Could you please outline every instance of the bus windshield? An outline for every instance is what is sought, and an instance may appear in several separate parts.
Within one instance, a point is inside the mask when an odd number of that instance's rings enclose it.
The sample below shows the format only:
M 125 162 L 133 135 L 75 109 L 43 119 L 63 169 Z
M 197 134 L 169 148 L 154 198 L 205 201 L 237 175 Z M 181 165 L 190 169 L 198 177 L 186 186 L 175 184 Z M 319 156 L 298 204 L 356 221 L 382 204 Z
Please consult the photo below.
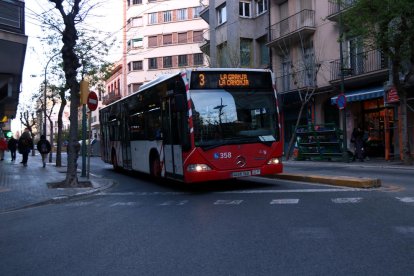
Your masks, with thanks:
M 191 90 L 193 122 L 194 128 L 195 145 L 205 148 L 212 148 L 217 146 L 229 144 L 252 143 L 260 143 L 270 144 L 278 139 L 278 120 L 274 95 L 272 90 L 259 89 L 257 90 L 248 89 L 244 90 L 238 89 L 214 89 L 202 90 Z

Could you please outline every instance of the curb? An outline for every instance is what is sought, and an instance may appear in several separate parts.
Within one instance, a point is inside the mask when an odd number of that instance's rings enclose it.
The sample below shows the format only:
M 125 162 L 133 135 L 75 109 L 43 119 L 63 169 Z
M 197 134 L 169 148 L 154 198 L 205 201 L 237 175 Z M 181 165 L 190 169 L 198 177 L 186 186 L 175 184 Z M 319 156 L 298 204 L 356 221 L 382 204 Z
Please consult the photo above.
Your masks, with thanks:
M 368 178 L 362 177 L 360 178 L 344 176 L 331 176 L 309 175 L 294 174 L 284 173 L 268 176 L 270 178 L 282 179 L 286 180 L 307 182 L 316 183 L 328 184 L 330 185 L 341 186 L 357 188 L 374 188 L 381 187 L 381 180 L 374 178 Z

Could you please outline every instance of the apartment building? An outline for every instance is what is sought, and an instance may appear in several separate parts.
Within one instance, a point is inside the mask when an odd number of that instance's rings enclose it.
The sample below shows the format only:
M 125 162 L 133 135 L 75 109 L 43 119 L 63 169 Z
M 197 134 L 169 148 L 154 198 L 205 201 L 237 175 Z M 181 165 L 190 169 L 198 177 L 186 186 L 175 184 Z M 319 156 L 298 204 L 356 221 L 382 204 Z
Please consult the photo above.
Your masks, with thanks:
M 388 59 L 377 49 L 372 48 L 359 37 L 349 36 L 347 32 L 343 32 L 342 44 L 337 43 L 342 29 L 341 17 L 352 5 L 354 1 L 349 1 L 339 4 L 335 1 L 319 1 L 297 0 L 281 1 L 273 0 L 271 10 L 271 21 L 269 46 L 272 50 L 278 90 L 283 96 L 285 129 L 285 139 L 289 138 L 295 121 L 300 103 L 298 91 L 305 91 L 311 87 L 315 88 L 315 94 L 301 120 L 302 124 L 312 123 L 316 124 L 333 123 L 346 131 L 348 149 L 352 147 L 350 140 L 353 129 L 359 127 L 365 130 L 369 136 L 370 146 L 368 154 L 372 156 L 391 158 L 393 154 L 399 155 L 399 146 L 398 131 L 392 131 L 396 128 L 398 107 L 387 100 L 386 84 L 389 74 Z M 346 109 L 340 110 L 337 105 L 338 94 L 345 93 L 346 101 Z
M 207 62 L 199 46 L 203 39 L 203 35 L 209 27 L 200 17 L 199 13 L 203 8 L 198 0 L 171 0 L 167 1 L 145 0 L 125 0 L 124 5 L 124 18 L 125 28 L 123 34 L 124 53 L 122 60 L 120 78 L 115 80 L 118 84 L 113 86 L 115 90 L 122 87 L 119 91 L 122 97 L 137 91 L 142 84 L 152 80 L 161 74 L 172 73 L 185 68 L 206 66 Z M 112 88 L 112 83 L 107 84 Z M 115 98 L 120 96 L 115 94 Z
M 201 48 L 209 57 L 211 67 L 237 67 L 260 68 L 270 68 L 269 49 L 266 45 L 268 33 L 266 29 L 269 24 L 268 0 L 241 1 L 209 0 L 209 5 L 201 13 L 201 17 L 210 25 L 209 33 L 206 37 L 206 41 Z
M 22 79 L 23 66 L 26 52 L 27 40 L 28 38 L 25 34 L 25 28 L 24 23 L 25 17 L 25 13 L 24 9 L 25 5 L 24 1 L 18 0 L 0 0 L 0 120 L 1 120 L 8 124 L 10 118 L 15 118 L 19 99 L 20 88 Z M 6 128 L 10 129 L 9 124 Z

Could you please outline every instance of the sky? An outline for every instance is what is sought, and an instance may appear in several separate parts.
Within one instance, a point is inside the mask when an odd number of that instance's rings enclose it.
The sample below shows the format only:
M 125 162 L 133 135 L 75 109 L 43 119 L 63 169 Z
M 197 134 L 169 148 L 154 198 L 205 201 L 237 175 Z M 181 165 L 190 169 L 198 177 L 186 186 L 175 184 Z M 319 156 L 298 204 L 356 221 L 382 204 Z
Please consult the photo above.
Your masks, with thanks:
M 45 46 L 41 43 L 40 38 L 45 35 L 40 28 L 41 23 L 38 15 L 49 10 L 54 10 L 54 5 L 47 0 L 25 0 L 25 32 L 28 37 L 28 41 L 23 72 L 22 87 L 19 100 L 19 107 L 30 101 L 31 96 L 39 89 L 44 80 L 44 76 L 45 66 L 51 57 L 49 53 L 45 52 Z M 92 11 L 93 14 L 99 16 L 90 16 L 86 19 L 89 25 L 92 30 L 109 32 L 121 39 L 122 29 L 122 0 L 88 0 L 91 1 L 98 1 L 101 5 Z M 20 131 L 22 127 L 20 123 L 20 109 L 18 109 L 16 118 L 12 122 L 12 132 Z M 108 58 L 109 61 L 117 61 L 121 56 L 121 48 L 114 48 L 111 54 Z M 51 73 L 47 72 L 46 76 Z

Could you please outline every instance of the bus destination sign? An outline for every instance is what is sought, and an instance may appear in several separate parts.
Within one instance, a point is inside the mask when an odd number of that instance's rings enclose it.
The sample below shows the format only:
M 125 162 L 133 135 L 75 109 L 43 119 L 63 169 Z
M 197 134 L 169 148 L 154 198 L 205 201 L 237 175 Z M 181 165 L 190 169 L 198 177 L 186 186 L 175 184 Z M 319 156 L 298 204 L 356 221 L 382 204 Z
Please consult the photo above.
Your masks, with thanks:
M 234 74 L 221 74 L 219 75 L 218 86 L 221 87 L 230 87 L 234 86 L 241 87 L 248 87 L 249 85 L 249 81 L 247 75 L 248 74 L 236 74 L 232 73 Z
M 227 72 L 204 71 L 200 72 L 192 72 L 190 85 L 190 89 L 230 89 L 234 88 L 239 89 L 248 88 L 248 89 L 252 88 L 256 89 L 273 87 L 272 86 L 271 74 L 267 72 L 243 72 L 231 71 Z

